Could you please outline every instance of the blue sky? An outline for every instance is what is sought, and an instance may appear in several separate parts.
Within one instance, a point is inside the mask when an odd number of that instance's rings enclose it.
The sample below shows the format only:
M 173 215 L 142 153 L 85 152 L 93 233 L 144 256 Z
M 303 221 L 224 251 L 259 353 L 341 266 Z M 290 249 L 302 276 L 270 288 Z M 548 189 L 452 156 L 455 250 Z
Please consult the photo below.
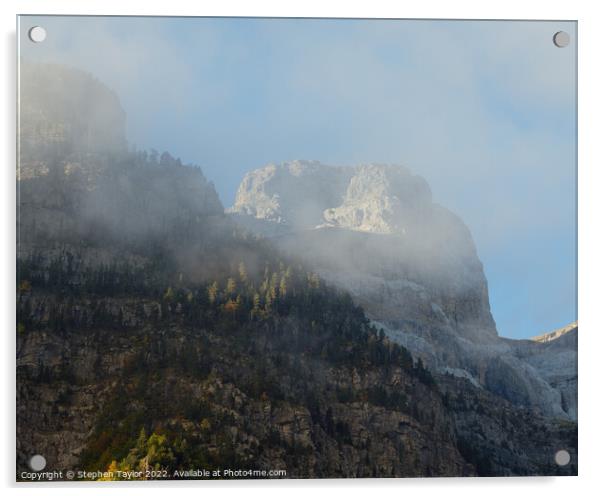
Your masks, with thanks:
M 215 184 L 224 205 L 229 206 L 244 172 L 269 163 L 295 159 L 313 159 L 334 165 L 380 162 L 403 164 L 429 180 L 435 200 L 459 214 L 471 230 L 489 282 L 491 306 L 501 336 L 526 337 L 564 325 L 576 319 L 576 177 L 575 24 L 570 22 L 516 22 L 130 18 L 26 17 L 21 19 L 21 53 L 26 59 L 63 63 L 89 71 L 117 92 L 128 115 L 128 140 L 139 148 L 166 150 L 186 162 L 198 164 Z M 49 32 L 45 43 L 33 44 L 25 38 L 28 27 L 41 24 Z M 562 50 L 552 44 L 552 35 L 560 29 L 570 33 L 573 43 Z

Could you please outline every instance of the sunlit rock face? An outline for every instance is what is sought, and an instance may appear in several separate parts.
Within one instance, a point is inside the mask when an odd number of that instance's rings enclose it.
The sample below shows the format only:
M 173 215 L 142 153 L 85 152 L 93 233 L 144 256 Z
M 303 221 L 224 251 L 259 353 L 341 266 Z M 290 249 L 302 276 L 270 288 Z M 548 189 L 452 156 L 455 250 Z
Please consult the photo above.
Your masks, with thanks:
M 387 234 L 405 234 L 432 203 L 430 190 L 425 180 L 401 166 L 381 165 L 362 165 L 355 167 L 330 167 L 315 161 L 294 161 L 277 165 L 271 164 L 246 174 L 238 190 L 235 203 L 231 209 L 232 213 L 250 215 L 256 218 L 288 226 L 295 229 L 307 229 L 319 227 L 335 227 L 364 232 Z
M 238 190 L 235 205 L 231 208 L 231 212 L 278 224 L 282 228 L 307 229 L 316 227 L 324 222 L 323 212 L 339 200 L 349 179 L 349 171 L 343 168 L 325 167 L 316 161 L 294 161 L 277 166 L 272 164 L 246 174 Z
M 294 161 L 250 171 L 240 184 L 234 205 L 229 211 L 236 221 L 257 234 L 270 238 L 282 249 L 312 265 L 326 280 L 350 292 L 376 324 L 392 339 L 407 347 L 436 371 L 465 378 L 476 387 L 487 389 L 519 405 L 535 408 L 546 415 L 576 418 L 576 390 L 570 385 L 576 382 L 576 371 L 557 381 L 541 362 L 558 358 L 534 342 L 528 353 L 523 343 L 499 338 L 490 310 L 487 283 L 471 234 L 462 220 L 450 211 L 434 202 L 427 182 L 403 166 L 372 164 L 349 167 L 332 167 L 313 161 Z M 577 357 L 562 356 L 570 370 Z
M 336 227 L 365 232 L 388 234 L 398 233 L 404 235 L 411 234 L 412 229 L 417 227 L 417 222 L 425 215 L 432 203 L 430 190 L 426 182 L 418 176 L 413 175 L 403 167 L 377 165 L 366 165 L 355 168 L 354 175 L 350 177 L 340 205 L 336 207 L 325 210 L 323 214 L 327 226 Z

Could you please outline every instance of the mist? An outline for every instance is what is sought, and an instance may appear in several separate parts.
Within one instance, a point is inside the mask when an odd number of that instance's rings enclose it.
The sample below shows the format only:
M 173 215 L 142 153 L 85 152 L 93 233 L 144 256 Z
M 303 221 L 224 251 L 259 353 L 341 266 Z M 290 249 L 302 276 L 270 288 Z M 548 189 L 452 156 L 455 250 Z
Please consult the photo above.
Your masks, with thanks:
M 458 215 L 470 229 L 487 277 L 494 317 L 500 334 L 522 338 L 576 320 L 575 251 L 575 44 L 561 51 L 551 44 L 551 35 L 560 28 L 575 36 L 573 23 L 523 22 L 372 21 L 223 19 L 50 18 L 27 16 L 20 19 L 20 55 L 26 60 L 58 63 L 87 70 L 115 91 L 128 117 L 125 125 L 128 141 L 141 149 L 168 150 L 185 163 L 199 164 L 226 206 L 232 205 L 237 188 L 247 170 L 302 157 L 345 167 L 374 162 L 402 164 L 427 180 L 435 201 Z M 43 44 L 31 44 L 26 37 L 28 27 L 40 24 L 49 31 Z

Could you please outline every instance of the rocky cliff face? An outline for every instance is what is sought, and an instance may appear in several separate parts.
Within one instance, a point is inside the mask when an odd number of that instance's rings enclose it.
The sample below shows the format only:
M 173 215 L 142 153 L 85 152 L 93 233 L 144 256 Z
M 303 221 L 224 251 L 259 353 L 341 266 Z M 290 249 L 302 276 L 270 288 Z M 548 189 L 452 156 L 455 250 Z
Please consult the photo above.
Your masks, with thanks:
M 467 378 L 477 387 L 485 388 L 517 404 L 535 408 L 548 415 L 574 418 L 573 400 L 564 397 L 576 395 L 571 386 L 563 386 L 562 394 L 556 380 L 524 357 L 510 341 L 499 338 L 490 312 L 486 279 L 469 231 L 457 216 L 434 202 L 427 183 L 404 167 L 381 165 L 365 165 L 354 167 L 330 167 L 314 162 L 297 161 L 267 167 L 248 173 L 240 185 L 234 206 L 229 210 L 235 220 L 255 232 L 270 238 L 285 251 L 303 259 L 329 281 L 349 291 L 368 314 L 391 338 L 409 348 L 435 370 Z M 572 363 L 574 356 L 563 358 Z
M 564 419 L 543 417 L 531 408 L 520 407 L 483 388 L 476 388 L 470 381 L 451 374 L 445 374 L 438 377 L 438 383 L 444 394 L 446 407 L 454 420 L 460 453 L 476 467 L 479 474 L 484 475 L 571 474 L 576 475 L 578 458 L 577 447 L 577 428 L 575 423 Z M 571 467 L 560 467 L 554 463 L 554 456 L 560 450 L 567 450 L 571 458 Z
M 577 418 L 577 360 L 578 338 L 578 326 L 575 322 L 560 329 L 535 337 L 530 340 L 510 341 L 514 355 L 538 371 L 539 375 L 559 393 L 562 408 L 572 420 Z

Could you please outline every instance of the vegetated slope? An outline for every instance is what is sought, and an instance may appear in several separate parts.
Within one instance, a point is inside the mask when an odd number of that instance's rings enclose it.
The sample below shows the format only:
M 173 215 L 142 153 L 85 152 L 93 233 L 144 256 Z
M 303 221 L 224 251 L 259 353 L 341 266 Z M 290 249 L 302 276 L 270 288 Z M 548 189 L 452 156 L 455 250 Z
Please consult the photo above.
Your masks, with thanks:
M 457 451 L 453 426 L 444 408 L 442 397 L 428 372 L 403 349 L 371 330 L 362 312 L 345 294 L 337 293 L 311 274 L 280 265 L 266 267 L 264 277 L 256 280 L 247 277 L 243 268 L 206 285 L 181 285 L 126 292 L 120 283 L 85 290 L 70 285 L 68 275 L 55 273 L 44 283 L 32 276 L 31 288 L 20 295 L 19 376 L 19 432 L 21 464 L 31 450 L 44 453 L 53 467 L 107 469 L 114 460 L 117 468 L 139 469 L 146 466 L 170 470 L 195 468 L 285 469 L 289 477 L 460 475 L 474 473 Z M 58 279 L 64 294 L 49 290 Z M 96 279 L 96 273 L 83 274 L 86 281 Z

